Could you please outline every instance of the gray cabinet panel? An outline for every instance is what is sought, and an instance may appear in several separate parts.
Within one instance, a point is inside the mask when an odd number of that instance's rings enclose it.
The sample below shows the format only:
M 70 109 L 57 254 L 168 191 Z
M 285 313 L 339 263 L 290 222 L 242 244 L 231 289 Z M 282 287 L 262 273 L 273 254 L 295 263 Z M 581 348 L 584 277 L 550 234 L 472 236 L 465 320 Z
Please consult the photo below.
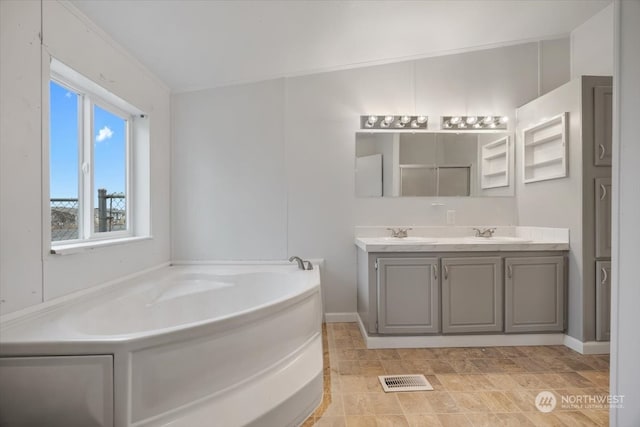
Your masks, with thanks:
M 443 333 L 498 332 L 503 331 L 503 292 L 502 259 L 498 257 L 468 257 L 464 258 L 442 258 L 442 325 Z
M 611 258 L 611 178 L 597 178 L 595 181 L 595 223 L 596 227 L 595 246 L 595 254 L 596 258 Z
M 378 333 L 439 333 L 440 306 L 438 280 L 438 258 L 378 258 Z
M 505 258 L 506 277 L 505 286 L 505 332 L 533 332 L 562 331 L 564 327 L 564 285 L 565 281 L 564 264 L 564 256 L 550 257 Z
M 612 161 L 612 87 L 608 86 L 596 86 L 594 90 L 594 146 L 595 150 L 594 163 L 597 166 L 611 166 Z
M 596 276 L 597 280 L 596 285 L 596 340 L 601 341 L 610 341 L 610 327 L 611 305 L 611 261 L 596 261 Z

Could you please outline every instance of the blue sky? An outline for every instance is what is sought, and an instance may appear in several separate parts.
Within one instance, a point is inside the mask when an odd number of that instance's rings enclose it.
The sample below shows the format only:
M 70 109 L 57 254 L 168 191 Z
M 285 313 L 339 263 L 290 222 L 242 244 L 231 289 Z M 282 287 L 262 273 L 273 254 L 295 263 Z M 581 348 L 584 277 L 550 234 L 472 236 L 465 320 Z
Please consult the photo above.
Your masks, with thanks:
M 78 198 L 78 154 L 79 140 L 78 117 L 78 95 L 72 91 L 52 81 L 50 85 L 50 198 Z M 94 110 L 94 127 L 93 131 L 94 141 L 94 187 L 92 191 L 95 199 L 98 188 L 106 188 L 108 193 L 125 193 L 126 143 L 126 122 L 121 118 L 95 105 Z

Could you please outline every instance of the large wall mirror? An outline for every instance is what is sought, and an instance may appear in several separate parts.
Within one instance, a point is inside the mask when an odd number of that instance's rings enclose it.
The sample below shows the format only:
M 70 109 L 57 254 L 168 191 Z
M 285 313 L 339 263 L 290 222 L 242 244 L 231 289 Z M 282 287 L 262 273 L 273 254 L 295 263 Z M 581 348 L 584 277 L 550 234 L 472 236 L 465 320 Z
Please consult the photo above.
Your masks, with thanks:
M 514 196 L 513 175 L 514 177 L 513 144 L 511 133 L 506 132 L 498 133 L 410 132 L 357 132 L 356 140 L 355 188 L 357 197 L 499 197 Z

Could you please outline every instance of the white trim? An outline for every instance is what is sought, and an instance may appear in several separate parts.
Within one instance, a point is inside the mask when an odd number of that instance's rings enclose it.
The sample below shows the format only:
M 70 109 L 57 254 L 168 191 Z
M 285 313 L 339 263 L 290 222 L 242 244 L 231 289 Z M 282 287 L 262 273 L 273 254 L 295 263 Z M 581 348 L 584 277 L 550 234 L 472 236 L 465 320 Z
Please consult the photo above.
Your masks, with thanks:
M 350 323 L 357 322 L 358 317 L 356 312 L 335 312 L 333 313 L 324 313 L 324 319 L 326 323 L 342 323 L 346 322 Z
M 80 242 L 56 246 L 52 246 L 50 252 L 53 255 L 67 255 L 82 252 L 99 248 L 124 244 L 133 243 L 146 240 L 152 240 L 153 236 L 130 236 L 132 237 L 112 238 L 101 240 L 84 240 Z
M 371 337 L 367 334 L 363 324 L 359 317 L 360 316 L 356 316 L 359 327 L 368 349 L 399 348 L 428 348 L 451 347 L 479 347 L 512 346 L 553 345 L 560 345 L 564 344 L 565 335 L 561 333 L 541 334 L 505 334 L 483 335 L 443 335 L 421 336 L 397 336 Z
M 563 344 L 568 347 L 580 353 L 585 355 L 600 354 L 610 354 L 610 342 L 601 342 L 591 341 L 583 342 L 569 335 L 565 335 Z

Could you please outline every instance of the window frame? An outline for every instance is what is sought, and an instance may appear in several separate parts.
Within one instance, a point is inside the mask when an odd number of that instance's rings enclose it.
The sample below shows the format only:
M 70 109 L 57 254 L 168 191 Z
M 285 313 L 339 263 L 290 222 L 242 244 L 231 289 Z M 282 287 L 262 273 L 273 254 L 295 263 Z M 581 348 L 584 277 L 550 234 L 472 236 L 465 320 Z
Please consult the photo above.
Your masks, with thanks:
M 135 229 L 133 209 L 134 192 L 133 179 L 133 131 L 132 126 L 136 112 L 128 112 L 108 101 L 94 91 L 88 89 L 51 69 L 46 83 L 52 82 L 75 93 L 78 97 L 78 162 L 77 166 L 78 186 L 78 239 L 52 240 L 51 232 L 50 203 L 48 205 L 48 238 L 52 253 L 57 253 L 55 248 L 88 244 L 96 242 L 127 240 L 135 236 Z M 95 230 L 95 211 L 94 192 L 98 192 L 95 186 L 95 139 L 97 131 L 94 127 L 94 114 L 96 106 L 122 119 L 125 123 L 125 218 L 126 230 L 121 230 L 100 232 Z M 48 180 L 47 193 L 49 202 L 51 198 L 51 174 L 48 166 Z M 49 139 L 47 152 L 49 165 L 51 160 L 50 151 L 51 142 Z M 49 90 L 48 107 L 49 109 L 51 104 L 51 95 Z M 91 82 L 94 85 L 105 91 L 103 87 Z M 127 102 L 121 99 L 122 104 Z M 49 127 L 51 114 L 49 114 Z

